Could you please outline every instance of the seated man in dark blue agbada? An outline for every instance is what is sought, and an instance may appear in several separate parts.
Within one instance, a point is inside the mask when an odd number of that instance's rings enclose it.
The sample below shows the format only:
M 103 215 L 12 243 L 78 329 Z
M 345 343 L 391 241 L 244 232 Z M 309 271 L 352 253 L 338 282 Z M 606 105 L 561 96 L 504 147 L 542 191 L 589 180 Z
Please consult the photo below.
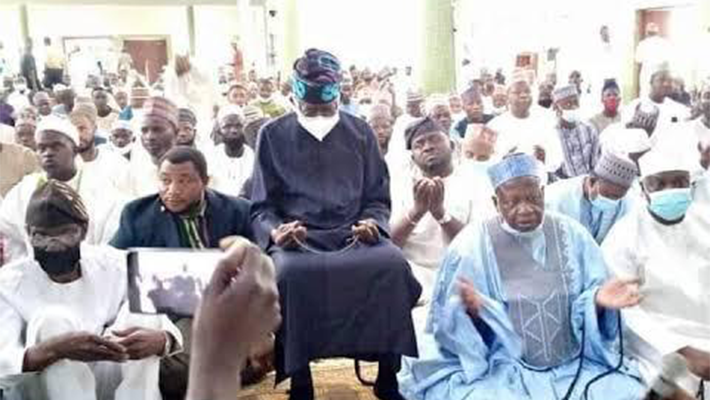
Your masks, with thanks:
M 250 203 L 246 200 L 226 195 L 207 188 L 208 180 L 207 162 L 201 152 L 191 147 L 177 146 L 167 152 L 158 163 L 160 188 L 159 193 L 137 199 L 127 204 L 122 212 L 119 229 L 110 244 L 118 249 L 139 248 L 185 248 L 198 249 L 219 248 L 220 240 L 235 235 L 250 237 Z M 165 359 L 161 362 L 160 379 L 161 392 L 166 400 L 183 399 L 187 388 L 189 356 L 188 351 Z M 182 318 L 175 321 L 187 344 L 184 348 L 189 349 L 192 318 Z
M 426 335 L 420 338 L 420 359 L 408 361 L 401 377 L 402 392 L 411 400 L 561 400 L 576 399 L 601 400 L 637 400 L 642 390 L 636 362 L 622 357 L 617 350 L 619 335 L 619 309 L 639 304 L 638 281 L 609 279 L 602 253 L 595 241 L 582 225 L 563 215 L 545 211 L 541 164 L 530 155 L 514 153 L 489 169 L 499 215 L 470 225 L 461 232 L 451 244 L 439 272 L 434 290 Z
M 375 393 L 380 399 L 400 399 L 395 375 L 402 355 L 416 356 L 416 342 L 410 313 L 422 291 L 401 252 L 390 242 L 388 222 L 390 214 L 389 175 L 374 133 L 364 120 L 338 110 L 341 75 L 339 62 L 332 54 L 312 49 L 294 63 L 293 90 L 298 104 L 296 111 L 272 122 L 263 128 L 258 142 L 251 197 L 254 234 L 260 245 L 270 253 L 276 265 L 283 320 L 276 342 L 277 382 L 291 376 L 291 398 L 300 400 L 314 398 L 309 365 L 310 360 L 340 356 L 377 360 L 380 364 Z

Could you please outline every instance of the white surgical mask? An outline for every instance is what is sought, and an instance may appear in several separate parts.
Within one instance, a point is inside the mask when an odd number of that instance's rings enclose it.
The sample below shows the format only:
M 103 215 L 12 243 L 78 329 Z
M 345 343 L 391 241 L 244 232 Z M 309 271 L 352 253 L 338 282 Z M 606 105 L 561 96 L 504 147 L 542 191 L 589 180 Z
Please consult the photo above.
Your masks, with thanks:
M 535 238 L 539 236 L 543 233 L 542 228 L 543 223 L 542 222 L 534 229 L 530 231 L 523 232 L 516 229 L 510 226 L 504 218 L 501 226 L 503 230 L 511 234 L 516 237 L 523 239 L 531 239 Z M 544 217 L 543 220 L 544 223 Z
M 328 117 L 321 116 L 313 117 L 308 117 L 304 115 L 298 110 L 297 115 L 298 121 L 303 128 L 319 141 L 322 141 L 333 129 L 339 121 L 339 114 L 337 111 L 334 116 Z
M 130 153 L 132 150 L 135 142 L 132 142 L 123 147 L 118 147 L 113 144 L 114 143 L 109 143 L 111 149 L 121 155 L 124 156 Z
M 577 109 L 573 109 L 571 110 L 562 110 L 562 119 L 567 122 L 571 124 L 573 124 L 577 123 L 580 119 L 579 114 L 579 110 Z

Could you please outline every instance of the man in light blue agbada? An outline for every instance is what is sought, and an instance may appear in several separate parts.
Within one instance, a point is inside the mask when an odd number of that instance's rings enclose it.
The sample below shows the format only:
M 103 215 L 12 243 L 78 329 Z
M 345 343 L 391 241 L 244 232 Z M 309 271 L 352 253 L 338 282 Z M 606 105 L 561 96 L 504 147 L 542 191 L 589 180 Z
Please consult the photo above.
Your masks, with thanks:
M 582 224 L 591 234 L 600 245 L 613 225 L 629 212 L 638 196 L 638 192 L 629 190 L 638 177 L 638 170 L 635 164 L 625 156 L 616 154 L 610 151 L 605 151 L 594 169 L 590 174 L 556 182 L 545 189 L 545 201 L 546 209 L 566 215 Z
M 619 310 L 639 303 L 638 281 L 610 279 L 599 247 L 583 227 L 568 217 L 544 210 L 544 192 L 540 178 L 541 164 L 528 155 L 514 153 L 489 169 L 499 215 L 470 225 L 459 234 L 450 247 L 437 277 L 426 334 L 420 341 L 420 359 L 408 359 L 400 376 L 400 387 L 405 397 L 412 400 L 555 400 L 584 398 L 586 390 L 588 400 L 634 400 L 639 398 L 641 390 L 636 363 L 623 357 L 617 349 L 619 336 Z

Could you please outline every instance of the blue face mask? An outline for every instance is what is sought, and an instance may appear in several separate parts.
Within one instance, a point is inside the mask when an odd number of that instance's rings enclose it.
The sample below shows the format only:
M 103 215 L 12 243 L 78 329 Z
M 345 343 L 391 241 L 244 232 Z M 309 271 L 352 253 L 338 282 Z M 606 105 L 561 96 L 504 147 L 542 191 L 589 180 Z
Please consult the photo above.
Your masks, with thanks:
M 657 216 L 666 221 L 676 221 L 682 218 L 686 213 L 692 202 L 692 194 L 690 188 L 680 188 L 678 189 L 671 189 L 654 192 L 649 194 L 650 201 L 648 206 L 650 211 Z
M 590 201 L 593 208 L 602 212 L 607 212 L 616 210 L 620 200 L 616 200 L 605 197 L 601 195 L 596 195 L 598 196 Z

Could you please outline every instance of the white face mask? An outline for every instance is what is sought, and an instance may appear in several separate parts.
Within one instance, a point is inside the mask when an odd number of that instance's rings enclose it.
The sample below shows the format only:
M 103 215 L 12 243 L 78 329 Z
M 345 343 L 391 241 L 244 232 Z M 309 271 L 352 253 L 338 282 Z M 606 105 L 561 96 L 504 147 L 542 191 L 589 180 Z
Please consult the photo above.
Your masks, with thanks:
M 308 117 L 304 115 L 298 110 L 297 115 L 298 121 L 302 127 L 318 140 L 321 141 L 332 131 L 339 121 L 339 114 L 337 111 L 334 116 L 328 117 L 319 116 L 315 117 Z
M 579 111 L 578 109 L 573 109 L 571 110 L 562 110 L 562 119 L 568 123 L 573 124 L 575 124 L 580 120 Z
M 132 142 L 123 147 L 118 147 L 111 143 L 110 144 L 111 149 L 121 155 L 124 156 L 130 153 L 132 150 L 135 142 Z
M 503 230 L 519 238 L 524 239 L 531 239 L 535 238 L 539 236 L 543 233 L 542 228 L 543 223 L 541 222 L 534 230 L 524 232 L 517 230 L 511 226 L 510 226 L 504 218 L 501 226 Z M 544 223 L 544 216 L 543 221 Z

